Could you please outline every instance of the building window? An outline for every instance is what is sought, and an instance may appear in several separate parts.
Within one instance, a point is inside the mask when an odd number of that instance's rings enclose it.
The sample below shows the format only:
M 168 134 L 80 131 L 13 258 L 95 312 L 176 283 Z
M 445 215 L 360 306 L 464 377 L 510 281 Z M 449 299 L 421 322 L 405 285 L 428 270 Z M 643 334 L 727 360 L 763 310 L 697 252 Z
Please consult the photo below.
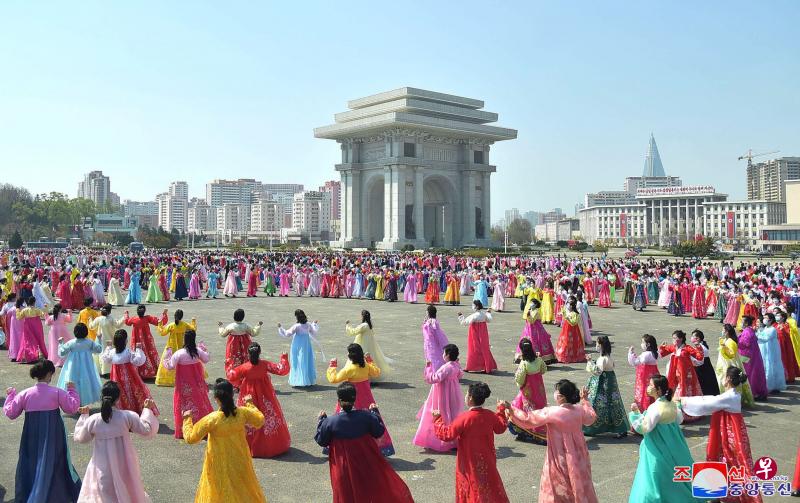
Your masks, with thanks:
M 408 142 L 404 142 L 404 156 L 407 157 L 416 157 L 416 144 Z
M 484 162 L 484 152 L 482 151 L 473 151 L 473 162 L 476 164 L 483 164 Z

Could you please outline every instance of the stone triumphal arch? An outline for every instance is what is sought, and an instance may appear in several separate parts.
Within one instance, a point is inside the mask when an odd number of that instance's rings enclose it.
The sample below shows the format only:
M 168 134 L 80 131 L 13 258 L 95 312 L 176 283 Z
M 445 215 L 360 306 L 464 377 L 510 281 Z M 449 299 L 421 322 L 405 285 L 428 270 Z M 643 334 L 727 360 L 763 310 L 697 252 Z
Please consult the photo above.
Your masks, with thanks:
M 335 124 L 315 129 L 315 137 L 335 140 L 341 145 L 342 161 L 335 166 L 341 177 L 341 239 L 337 244 L 344 247 L 374 247 L 391 250 L 410 244 L 418 248 L 437 247 L 485 246 L 490 244 L 490 175 L 497 170 L 489 161 L 489 151 L 494 142 L 516 138 L 516 130 L 486 125 L 497 120 L 497 114 L 480 110 L 485 105 L 480 100 L 406 87 L 347 102 L 350 110 L 335 115 Z

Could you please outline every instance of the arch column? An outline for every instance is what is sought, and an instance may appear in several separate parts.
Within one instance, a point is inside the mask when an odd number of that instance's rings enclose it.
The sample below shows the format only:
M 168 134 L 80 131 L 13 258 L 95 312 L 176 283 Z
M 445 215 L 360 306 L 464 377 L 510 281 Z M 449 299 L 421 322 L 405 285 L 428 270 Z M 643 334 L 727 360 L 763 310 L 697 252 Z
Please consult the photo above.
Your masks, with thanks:
M 422 167 L 414 167 L 414 218 L 415 234 L 414 238 L 420 243 L 424 243 L 425 238 L 424 233 L 424 176 Z

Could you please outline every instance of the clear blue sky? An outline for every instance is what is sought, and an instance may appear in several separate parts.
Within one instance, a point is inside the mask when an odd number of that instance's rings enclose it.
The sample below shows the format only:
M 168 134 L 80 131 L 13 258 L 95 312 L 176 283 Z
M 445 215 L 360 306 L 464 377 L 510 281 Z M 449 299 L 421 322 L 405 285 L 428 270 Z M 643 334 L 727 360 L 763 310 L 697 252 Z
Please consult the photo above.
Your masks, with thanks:
M 253 177 L 268 182 L 300 182 L 312 187 L 337 176 L 332 168 L 340 154 L 335 142 L 313 138 L 312 128 L 333 122 L 333 114 L 345 110 L 347 100 L 407 85 L 482 99 L 500 118 L 498 124 L 520 130 L 518 139 L 494 145 L 493 222 L 508 208 L 543 209 L 558 206 L 570 211 L 587 191 L 620 188 L 624 177 L 641 173 L 649 133 L 654 132 L 667 174 L 683 176 L 685 183 L 711 184 L 737 198 L 744 196 L 744 163 L 735 159 L 747 150 L 781 150 L 780 155 L 800 155 L 800 1 L 539 2 L 183 2 L 31 2 L 19 0 L 0 2 L 0 181 L 22 184 L 35 193 L 56 190 L 74 195 L 82 173 L 99 168 L 112 178 L 112 189 L 124 198 L 151 199 L 178 178 L 190 182 L 190 195 L 200 195 L 211 178 Z

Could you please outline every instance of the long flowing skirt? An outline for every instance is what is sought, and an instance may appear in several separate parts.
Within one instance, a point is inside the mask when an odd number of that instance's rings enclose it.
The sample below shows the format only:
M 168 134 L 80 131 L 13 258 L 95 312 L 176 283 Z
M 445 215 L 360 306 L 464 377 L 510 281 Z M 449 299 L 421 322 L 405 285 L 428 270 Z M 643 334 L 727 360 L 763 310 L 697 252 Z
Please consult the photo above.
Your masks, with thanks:
M 735 327 L 737 326 L 740 310 L 740 303 L 737 297 L 735 297 L 730 301 L 728 302 L 726 312 L 724 319 L 724 323 L 729 324 Z
M 468 345 L 467 350 L 467 356 L 466 371 L 490 373 L 497 369 L 497 364 L 491 352 L 489 338 L 489 334 L 486 322 L 476 322 L 469 325 L 467 341 Z
M 436 437 L 434 430 L 432 411 L 439 410 L 445 423 L 450 425 L 464 409 L 464 402 L 458 381 L 451 380 L 432 384 L 427 398 L 416 417 L 420 422 L 412 443 L 417 446 L 426 448 L 440 452 L 446 452 L 457 447 L 457 441 L 445 442 Z
M 19 449 L 15 481 L 15 501 L 24 502 L 71 503 L 77 501 L 81 486 L 81 481 L 72 464 L 64 423 L 59 409 L 43 411 L 26 411 Z
M 137 368 L 140 376 L 144 379 L 152 378 L 156 376 L 158 368 L 160 362 L 159 357 L 152 335 L 149 333 L 134 331 L 131 337 L 130 347 L 132 351 L 135 350 L 137 344 L 141 343 L 143 351 L 146 357 L 145 363 Z
M 331 441 L 329 448 L 329 465 L 332 494 L 332 503 L 339 503 L 379 501 L 383 503 L 413 503 L 413 498 L 407 486 L 387 461 L 381 455 L 373 440 L 366 435 L 355 439 L 335 438 Z
M 152 397 L 149 389 L 139 375 L 136 368 L 131 362 L 123 364 L 113 364 L 111 368 L 110 378 L 118 384 L 120 388 L 120 396 L 117 407 L 124 410 L 129 410 L 141 414 L 144 407 L 144 401 Z M 158 409 L 156 408 L 152 411 L 157 415 L 159 414 Z
M 249 334 L 244 334 L 240 335 L 229 335 L 226 342 L 226 349 L 224 366 L 226 375 L 233 369 L 246 362 L 249 361 L 249 358 L 247 349 L 251 342 L 251 338 Z
M 721 462 L 727 463 L 729 467 L 743 467 L 745 480 L 749 481 L 754 474 L 749 436 L 742 415 L 725 411 L 717 411 L 711 415 L 711 425 L 706 453 L 708 461 Z M 752 503 L 760 503 L 763 499 L 759 496 L 751 496 L 744 492 L 738 497 L 730 496 L 721 500 L 727 502 Z
M 67 355 L 59 376 L 57 387 L 65 389 L 68 382 L 73 382 L 80 397 L 80 405 L 85 406 L 100 401 L 101 397 L 101 384 L 97 368 L 91 354 L 87 351 L 73 351 Z
M 640 411 L 645 411 L 654 401 L 653 397 L 650 397 L 646 392 L 651 376 L 660 374 L 657 364 L 647 364 L 645 365 L 636 365 L 636 372 L 634 394 L 634 399 L 639 408 Z
M 720 395 L 720 389 L 718 385 L 717 378 L 714 368 L 711 363 L 710 358 L 706 357 L 702 365 L 694 367 L 695 368 L 703 395 Z
M 271 458 L 284 453 L 289 450 L 291 442 L 290 434 L 282 410 L 280 403 L 271 384 L 267 384 L 266 381 L 259 381 L 252 385 L 242 385 L 236 405 L 240 407 L 245 405 L 243 396 L 252 395 L 253 403 L 265 417 L 264 425 L 258 429 L 246 427 L 247 442 L 249 446 L 252 457 L 257 458 Z
M 681 296 L 677 292 L 673 291 L 668 309 L 668 313 L 677 316 L 684 314 L 684 306 L 682 305 Z
M 642 310 L 646 307 L 647 303 L 647 298 L 645 288 L 643 284 L 639 284 L 637 283 L 634 287 L 634 297 L 632 302 L 634 310 Z
M 717 296 L 715 309 L 714 314 L 714 318 L 723 322 L 727 314 L 728 302 L 727 296 L 723 293 L 719 293 Z
M 682 466 L 691 467 L 694 462 L 685 439 L 677 422 L 659 424 L 650 432 L 644 435 L 639 448 L 639 460 L 629 498 L 629 503 L 685 503 L 693 501 L 691 486 L 689 482 L 672 482 L 676 466 Z
M 298 387 L 313 386 L 316 382 L 315 357 L 309 334 L 297 332 L 294 336 L 292 342 L 289 356 L 290 364 L 290 370 L 288 382 L 290 386 Z
M 199 361 L 192 364 L 176 366 L 176 379 L 173 397 L 173 414 L 175 426 L 174 438 L 183 438 L 182 429 L 183 420 L 182 415 L 183 411 L 189 410 L 192 414 L 192 418 L 195 423 L 213 411 L 208 396 L 208 387 L 204 379 L 204 365 Z
M 584 346 L 584 342 L 579 325 L 572 325 L 565 320 L 562 327 L 556 347 L 555 355 L 559 363 L 577 363 L 586 361 L 586 356 Z
M 592 375 L 588 381 L 589 401 L 597 415 L 597 419 L 592 425 L 582 427 L 585 435 L 594 435 L 605 432 L 622 434 L 628 432 L 629 426 L 624 405 L 620 393 L 616 376 L 614 371 L 604 371 L 599 375 Z
M 528 413 L 541 409 L 547 406 L 547 399 L 542 374 L 527 374 L 525 386 L 521 388 L 514 400 L 512 402 L 513 407 L 524 411 Z M 524 429 L 515 424 L 509 424 L 510 433 L 518 435 L 524 433 L 533 437 L 539 440 L 547 440 L 547 427 L 544 425 L 531 430 Z
M 519 342 L 526 338 L 530 340 L 534 350 L 547 363 L 555 361 L 555 352 L 549 334 L 539 320 L 535 320 L 532 324 L 526 320 Z M 518 355 L 521 351 L 518 343 L 517 350 Z

